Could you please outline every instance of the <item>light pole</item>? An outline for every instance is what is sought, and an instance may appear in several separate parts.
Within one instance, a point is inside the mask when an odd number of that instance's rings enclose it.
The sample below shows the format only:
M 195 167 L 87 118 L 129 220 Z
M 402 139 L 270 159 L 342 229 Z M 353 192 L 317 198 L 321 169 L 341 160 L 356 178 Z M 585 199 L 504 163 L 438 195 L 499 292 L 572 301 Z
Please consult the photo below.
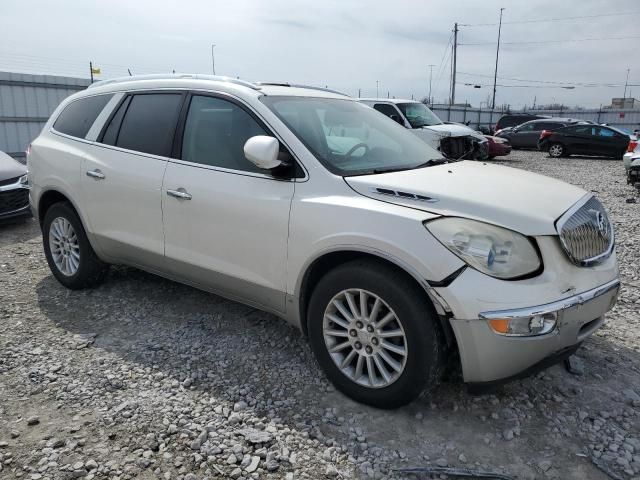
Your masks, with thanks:
M 380 81 L 376 80 L 376 98 L 379 98 L 379 82 Z
M 495 109 L 496 84 L 497 80 L 497 73 L 499 54 L 501 27 L 503 11 L 506 8 L 500 8 L 500 16 L 498 36 L 496 55 L 495 70 L 494 77 L 493 94 L 492 105 L 492 109 Z
M 429 81 L 429 85 L 428 104 L 431 105 L 432 84 L 432 73 L 433 67 L 436 65 L 432 64 L 429 64 L 430 72 Z
M 215 64 L 214 47 L 217 45 L 213 44 L 211 46 L 212 65 L 212 71 L 214 76 L 215 74 Z
M 630 70 L 628 67 L 627 72 L 627 73 L 624 90 L 623 99 L 627 98 L 626 97 L 628 82 Z

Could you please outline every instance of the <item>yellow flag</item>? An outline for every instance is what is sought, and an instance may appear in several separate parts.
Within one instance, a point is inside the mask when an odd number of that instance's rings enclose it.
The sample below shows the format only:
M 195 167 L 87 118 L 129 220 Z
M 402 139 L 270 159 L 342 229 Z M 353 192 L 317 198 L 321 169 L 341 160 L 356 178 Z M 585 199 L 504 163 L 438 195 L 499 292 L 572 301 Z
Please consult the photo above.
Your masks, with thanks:
M 91 72 L 94 74 L 101 74 L 101 69 L 99 68 L 95 68 L 95 67 L 91 69 Z

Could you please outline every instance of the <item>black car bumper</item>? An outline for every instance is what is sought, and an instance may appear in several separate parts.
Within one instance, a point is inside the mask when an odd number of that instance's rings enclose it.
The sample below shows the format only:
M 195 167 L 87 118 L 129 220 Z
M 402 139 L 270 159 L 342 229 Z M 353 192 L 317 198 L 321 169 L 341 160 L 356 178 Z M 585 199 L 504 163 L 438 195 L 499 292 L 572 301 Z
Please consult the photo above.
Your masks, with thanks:
M 23 185 L 19 184 L 0 187 L 0 222 L 4 222 L 9 220 L 13 220 L 25 217 L 29 217 L 32 215 L 29 203 L 29 189 Z

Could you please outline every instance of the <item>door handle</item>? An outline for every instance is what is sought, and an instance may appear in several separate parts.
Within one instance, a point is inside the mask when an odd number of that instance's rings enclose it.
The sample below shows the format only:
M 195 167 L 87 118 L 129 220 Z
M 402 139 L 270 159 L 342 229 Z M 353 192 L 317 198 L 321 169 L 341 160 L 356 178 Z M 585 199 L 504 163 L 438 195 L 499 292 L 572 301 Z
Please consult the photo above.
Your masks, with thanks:
M 185 191 L 181 189 L 179 190 L 167 190 L 167 195 L 170 196 L 181 199 L 186 200 L 190 200 L 192 199 L 192 195 Z
M 94 169 L 96 170 L 87 171 L 86 174 L 86 175 L 95 179 L 100 180 L 105 179 L 105 175 L 98 169 Z

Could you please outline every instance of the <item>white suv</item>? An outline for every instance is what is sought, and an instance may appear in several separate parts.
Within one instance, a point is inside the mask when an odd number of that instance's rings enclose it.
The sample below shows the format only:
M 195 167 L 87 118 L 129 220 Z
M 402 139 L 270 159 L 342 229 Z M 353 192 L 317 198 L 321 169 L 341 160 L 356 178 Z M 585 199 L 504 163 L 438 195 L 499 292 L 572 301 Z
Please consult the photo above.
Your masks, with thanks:
M 29 150 L 30 202 L 42 226 L 45 255 L 55 277 L 69 289 L 96 286 L 110 263 L 128 264 L 266 310 L 286 319 L 307 335 L 320 365 L 339 390 L 362 402 L 389 408 L 411 401 L 426 387 L 437 383 L 447 356 L 459 358 L 465 381 L 473 385 L 499 382 L 527 373 L 570 354 L 603 323 L 603 315 L 615 302 L 619 285 L 612 226 L 598 199 L 579 188 L 532 173 L 470 161 L 451 162 L 394 121 L 344 95 L 322 89 L 285 85 L 254 84 L 215 77 L 191 75 L 131 78 L 101 82 L 67 99 L 59 106 Z

